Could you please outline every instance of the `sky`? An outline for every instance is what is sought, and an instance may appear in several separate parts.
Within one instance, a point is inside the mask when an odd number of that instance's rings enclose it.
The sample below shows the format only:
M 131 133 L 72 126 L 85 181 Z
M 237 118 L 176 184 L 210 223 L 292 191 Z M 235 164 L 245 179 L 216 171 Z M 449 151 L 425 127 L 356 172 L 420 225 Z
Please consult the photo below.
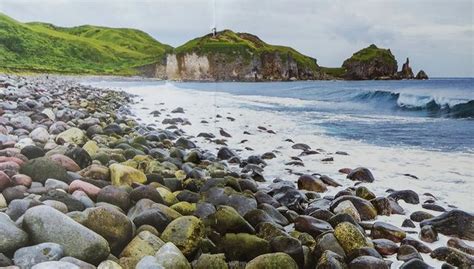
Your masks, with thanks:
M 137 28 L 148 33 L 161 42 L 177 47 L 190 39 L 209 33 L 214 21 L 218 30 L 227 29 L 255 34 L 267 43 L 290 46 L 307 55 L 316 58 L 320 65 L 334 67 L 339 66 L 356 51 L 371 44 L 390 49 L 397 59 L 400 69 L 407 56 L 415 73 L 422 68 L 432 77 L 474 77 L 474 30 L 473 25 L 474 1 L 470 0 L 290 0 L 140 0 L 0 0 L 0 11 L 22 22 L 37 21 L 47 22 L 62 26 L 74 26 L 88 24 L 115 27 Z

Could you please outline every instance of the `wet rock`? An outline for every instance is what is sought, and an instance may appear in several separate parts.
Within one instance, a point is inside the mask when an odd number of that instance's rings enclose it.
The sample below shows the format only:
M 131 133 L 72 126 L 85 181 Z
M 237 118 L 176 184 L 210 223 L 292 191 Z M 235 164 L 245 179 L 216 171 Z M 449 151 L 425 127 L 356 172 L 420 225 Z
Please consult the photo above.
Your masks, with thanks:
M 366 168 L 363 167 L 359 167 L 352 170 L 351 171 L 347 176 L 347 178 L 355 181 L 368 182 L 370 183 L 374 181 L 375 180 L 370 170 Z
M 133 189 L 130 193 L 130 199 L 135 202 L 136 202 L 142 199 L 149 199 L 157 203 L 164 203 L 164 201 L 159 192 L 155 188 L 150 185 L 143 185 Z
M 346 213 L 344 214 L 349 214 L 356 222 L 360 222 L 361 220 L 360 216 L 357 210 L 351 201 L 347 200 L 339 203 L 337 207 L 334 208 L 334 213 L 337 214 Z
M 374 223 L 374 224 L 371 231 L 371 237 L 375 239 L 383 238 L 388 239 L 395 242 L 400 242 L 406 237 L 406 233 L 404 231 L 397 227 L 387 223 L 378 221 Z
M 370 256 L 361 256 L 356 258 L 349 263 L 349 269 L 388 269 L 390 268 L 384 260 Z
M 420 222 L 424 220 L 433 218 L 435 217 L 431 214 L 427 212 L 423 211 L 414 211 L 410 216 L 411 221 Z
M 401 241 L 401 245 L 410 245 L 416 248 L 418 252 L 423 253 L 430 253 L 432 250 L 427 246 L 423 243 L 415 239 L 408 237 L 407 237 Z
M 394 199 L 395 201 L 402 200 L 406 202 L 406 203 L 415 204 L 419 204 L 419 197 L 417 193 L 411 190 L 402 190 L 398 191 L 395 191 L 389 194 L 388 197 Z
M 348 222 L 343 222 L 338 224 L 334 230 L 334 234 L 336 238 L 345 252 L 345 253 L 349 253 L 355 250 L 365 247 L 373 247 L 373 246 L 357 227 L 352 224 Z
M 372 199 L 376 198 L 375 194 L 368 189 L 368 188 L 364 186 L 359 186 L 361 187 L 357 187 L 356 192 L 356 196 L 357 196 L 364 199 L 368 200 L 372 200 Z
M 461 238 L 461 239 L 474 240 L 474 217 L 472 214 L 456 209 L 451 211 L 446 212 L 434 218 L 422 221 L 420 224 L 420 227 L 431 225 L 438 232 L 447 235 L 455 236 Z
M 382 255 L 391 255 L 397 253 L 398 249 L 399 249 L 398 245 L 394 242 L 390 240 L 386 239 L 374 239 L 372 241 L 376 250 Z
M 249 261 L 258 256 L 264 254 L 271 252 L 270 244 L 265 240 L 253 235 L 242 233 L 235 234 L 233 233 L 227 233 L 223 237 L 218 244 L 219 250 L 226 254 L 226 258 L 230 260 Z
M 30 268 L 35 265 L 43 262 L 52 261 L 57 261 L 63 257 L 64 253 L 63 247 L 61 245 L 54 243 L 44 243 L 36 245 L 27 247 L 21 248 L 15 251 L 14 258 L 15 265 L 16 265 L 22 268 Z
M 448 246 L 454 248 L 471 255 L 474 255 L 474 247 L 471 246 L 467 244 L 461 240 L 457 238 L 452 238 L 448 240 L 447 245 Z
M 218 152 L 217 155 L 218 158 L 222 160 L 227 160 L 231 158 L 236 156 L 235 152 L 234 152 L 230 149 L 227 147 L 221 147 Z
M 420 231 L 419 238 L 423 241 L 428 243 L 432 243 L 438 240 L 438 234 L 436 230 L 431 226 L 430 225 L 426 225 L 422 227 Z
M 294 149 L 303 150 L 309 150 L 312 148 L 308 145 L 303 143 L 296 143 L 292 145 L 293 150 Z
M 303 175 L 301 176 L 300 176 L 297 182 L 298 188 L 310 191 L 320 192 L 324 192 L 328 190 L 325 184 L 321 180 L 314 177 L 310 175 Z
M 193 149 L 198 147 L 191 141 L 183 137 L 180 137 L 175 143 L 176 147 L 179 147 L 185 149 Z
M 48 158 L 44 157 L 40 157 L 32 160 L 30 160 L 22 165 L 19 172 L 28 176 L 32 178 L 32 180 L 44 184 L 47 179 L 51 178 L 67 182 L 68 178 L 69 178 L 64 168 Z
M 50 242 L 56 243 L 63 246 L 65 255 L 70 256 L 92 263 L 96 263 L 106 258 L 110 251 L 108 243 L 104 238 L 92 231 L 76 222 L 62 213 L 48 206 L 36 206 L 28 210 L 24 215 L 23 225 L 30 235 L 30 240 L 35 243 Z
M 383 215 L 390 216 L 392 212 L 391 204 L 389 199 L 385 197 L 376 197 L 370 201 L 376 209 L 378 214 L 379 215 Z
M 335 253 L 330 250 L 326 250 L 321 256 L 321 257 L 318 261 L 316 268 L 317 269 L 346 269 L 347 267 L 343 257 Z
M 74 148 L 70 148 L 63 154 L 70 158 L 79 165 L 80 168 L 83 169 L 87 167 L 92 164 L 92 159 L 90 155 L 89 155 L 87 151 L 80 147 L 72 147 Z
M 178 247 L 185 256 L 190 256 L 196 251 L 200 244 L 204 236 L 204 226 L 202 222 L 197 218 L 193 216 L 183 216 L 172 221 L 166 228 L 162 233 L 161 238 L 166 242 L 171 242 Z
M 414 222 L 413 221 L 409 219 L 405 219 L 402 223 L 402 227 L 415 228 L 416 226 Z
M 426 263 L 422 260 L 418 259 L 412 259 L 402 264 L 399 268 L 402 269 L 433 269 L 435 268 L 431 266 Z
M 203 194 L 204 201 L 212 204 L 216 206 L 221 205 L 226 205 L 231 206 L 238 211 L 240 215 L 245 215 L 249 211 L 253 209 L 257 208 L 257 203 L 255 199 L 251 196 L 240 193 L 229 187 L 221 188 L 217 187 L 213 187 L 204 193 Z
M 296 230 L 303 232 L 305 232 L 313 236 L 314 237 L 316 237 L 325 232 L 333 230 L 332 226 L 327 222 L 309 216 L 305 216 L 304 215 L 297 217 L 294 222 L 294 226 Z
M 414 259 L 418 259 L 423 260 L 423 258 L 422 257 L 414 247 L 410 245 L 401 245 L 397 253 L 397 259 L 401 261 L 406 261 L 404 262 Z
M 321 235 L 317 238 L 317 242 L 315 248 L 314 246 L 313 255 L 317 261 L 322 259 L 319 259 L 323 256 L 326 251 L 329 251 L 336 254 L 345 260 L 346 256 L 346 255 L 343 248 L 341 246 L 336 238 L 333 233 L 329 232 Z
M 435 259 L 448 262 L 450 264 L 456 266 L 460 268 L 472 268 L 473 265 L 474 267 L 474 257 L 456 249 L 448 247 L 440 247 L 432 251 L 430 255 L 430 256 Z
M 270 245 L 274 253 L 275 252 L 280 252 L 288 254 L 301 268 L 304 264 L 304 255 L 303 248 L 301 243 L 298 239 L 288 236 L 276 236 L 270 240 Z
M 443 207 L 434 203 L 424 203 L 423 205 L 422 203 L 422 208 L 435 211 L 440 212 L 446 212 L 446 209 Z
M 54 154 L 48 157 L 59 165 L 65 168 L 67 171 L 76 172 L 80 171 L 81 169 L 75 162 L 75 161 L 68 157 L 64 155 L 60 154 Z
M 283 268 L 288 269 L 295 269 L 299 268 L 295 261 L 286 253 L 277 252 L 277 253 L 264 254 L 256 257 L 249 262 L 245 267 L 247 269 L 258 269 L 262 268 L 283 269 Z
M 374 219 L 377 215 L 377 211 L 371 202 L 356 196 L 344 195 L 339 197 L 331 202 L 330 208 L 332 211 L 342 202 L 348 200 L 355 206 L 360 216 L 361 220 L 369 220 Z
M 81 269 L 80 267 L 74 264 L 68 262 L 58 261 L 47 261 L 49 262 L 44 262 L 33 266 L 31 269 L 75 269 Z
M 56 190 L 50 190 L 45 194 L 41 196 L 40 201 L 53 200 L 58 201 L 64 203 L 67 207 L 69 212 L 70 211 L 82 211 L 86 208 L 85 207 L 81 202 L 73 197 L 73 196 L 62 191 Z
M 0 253 L 7 253 L 15 250 L 28 244 L 28 234 L 22 230 L 18 228 L 12 220 L 4 213 L 0 213 Z

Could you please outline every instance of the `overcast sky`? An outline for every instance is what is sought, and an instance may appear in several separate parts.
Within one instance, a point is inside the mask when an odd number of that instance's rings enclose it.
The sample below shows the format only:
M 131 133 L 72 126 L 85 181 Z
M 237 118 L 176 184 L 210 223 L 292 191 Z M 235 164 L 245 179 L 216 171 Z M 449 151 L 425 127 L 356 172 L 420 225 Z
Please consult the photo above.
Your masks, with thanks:
M 22 22 L 33 21 L 49 22 L 61 26 L 72 26 L 90 24 L 114 27 L 127 27 L 140 29 L 150 34 L 161 42 L 177 46 L 192 38 L 208 33 L 213 23 L 214 5 L 218 30 L 227 28 L 236 31 L 254 33 L 268 43 L 290 46 L 305 54 L 317 58 L 320 65 L 327 66 L 339 66 L 356 51 L 373 43 L 380 47 L 391 48 L 401 66 L 406 57 L 410 57 L 410 62 L 415 72 L 422 68 L 431 76 L 474 76 L 474 38 L 473 19 L 474 9 L 472 0 L 300 0 L 214 0 L 196 0 L 156 0 L 152 1 L 112 0 L 0 0 L 0 11 Z

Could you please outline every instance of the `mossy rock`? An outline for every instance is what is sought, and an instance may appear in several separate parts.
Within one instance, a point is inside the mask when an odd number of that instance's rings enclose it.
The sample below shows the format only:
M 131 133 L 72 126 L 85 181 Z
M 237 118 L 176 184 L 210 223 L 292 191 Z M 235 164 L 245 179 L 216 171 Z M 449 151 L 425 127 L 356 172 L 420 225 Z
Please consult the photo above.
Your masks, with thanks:
M 364 247 L 368 247 L 373 248 L 373 245 L 356 226 L 348 222 L 342 222 L 336 226 L 334 231 L 334 235 L 345 252 L 347 254 Z
M 81 129 L 74 127 L 73 127 L 61 133 L 56 136 L 55 141 L 60 144 L 67 143 L 75 144 L 81 146 L 85 144 L 88 140 L 88 139 L 85 133 Z
M 246 265 L 245 269 L 298 269 L 298 265 L 288 254 L 281 252 L 276 252 L 278 253 L 273 253 L 261 255 L 257 257 L 252 260 Z
M 147 179 L 144 173 L 139 170 L 136 169 L 125 165 L 119 164 L 112 164 L 109 168 L 111 173 L 111 177 L 112 185 L 119 186 L 126 185 L 131 186 L 133 182 L 134 183 L 140 183 L 142 184 L 146 183 Z
M 50 178 L 59 180 L 67 182 L 69 177 L 65 169 L 60 165 L 46 157 L 40 157 L 28 161 L 21 166 L 19 172 L 26 175 L 31 176 L 32 180 L 44 184 L 47 179 Z
M 178 247 L 185 256 L 190 257 L 198 248 L 201 242 L 204 237 L 204 226 L 200 219 L 193 216 L 184 216 L 176 219 L 171 222 L 166 228 L 163 232 L 161 236 L 162 240 L 166 242 L 171 242 Z
M 243 233 L 233 234 L 235 233 L 227 233 L 221 239 L 218 245 L 220 251 L 224 252 L 227 258 L 230 260 L 249 261 L 260 255 L 265 254 L 271 252 L 271 250 L 269 242 L 254 235 Z
M 100 162 L 103 165 L 108 165 L 109 161 L 110 163 L 111 158 L 108 154 L 104 153 L 99 153 L 91 155 L 92 160 L 96 160 Z M 122 155 L 123 160 L 125 160 Z
M 210 226 L 216 231 L 221 234 L 225 234 L 229 232 L 232 233 L 237 233 L 241 232 L 250 233 L 255 233 L 254 229 L 234 208 L 230 206 L 219 206 L 214 214 L 210 215 L 206 220 L 206 224 Z
M 166 188 L 162 187 L 155 188 L 160 194 L 166 204 L 170 206 L 175 204 L 178 203 L 179 203 L 179 201 L 176 197 L 171 191 Z
M 191 203 L 184 201 L 171 205 L 173 206 L 169 207 L 171 208 L 183 215 L 193 215 L 193 214 L 196 209 L 196 203 Z
M 229 268 L 225 259 L 225 255 L 223 254 L 202 254 L 194 264 L 193 267 L 195 269 L 227 269 Z
M 288 236 L 288 234 L 284 231 L 277 227 L 276 224 L 268 222 L 262 222 L 264 223 L 260 223 L 257 227 L 258 232 L 257 234 L 259 237 L 269 241 L 273 238 L 279 236 Z
M 132 265 L 128 268 L 135 268 L 136 263 L 142 258 L 148 255 L 152 256 L 165 244 L 160 238 L 153 234 L 148 231 L 142 231 L 132 239 L 125 248 L 124 248 L 119 257 L 121 258 L 121 264 L 124 263 Z
M 92 156 L 97 153 L 97 152 L 99 149 L 99 147 L 96 141 L 92 140 L 89 140 L 84 144 L 82 148 L 91 156 Z

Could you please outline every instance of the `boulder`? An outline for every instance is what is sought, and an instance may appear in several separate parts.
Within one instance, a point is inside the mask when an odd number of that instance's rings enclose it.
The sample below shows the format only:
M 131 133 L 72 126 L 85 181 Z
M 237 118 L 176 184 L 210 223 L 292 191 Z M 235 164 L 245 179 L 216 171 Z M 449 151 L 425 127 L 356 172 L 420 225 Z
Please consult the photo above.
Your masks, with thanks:
M 375 180 L 370 170 L 364 167 L 359 167 L 352 170 L 351 171 L 347 176 L 347 178 L 356 181 L 366 182 L 370 183 L 374 181 Z
M 298 188 L 300 189 L 317 192 L 323 192 L 327 191 L 327 187 L 322 180 L 319 179 L 311 175 L 304 175 L 300 176 L 297 182 Z
M 7 253 L 15 250 L 24 246 L 28 244 L 28 234 L 24 231 L 18 228 L 8 215 L 4 214 L 5 213 L 0 213 L 0 253 Z
M 131 261 L 132 267 L 145 256 L 149 255 L 153 256 L 165 243 L 157 236 L 148 231 L 142 231 L 131 240 L 128 244 L 123 250 L 119 256 L 121 258 L 125 258 Z
M 342 222 L 335 227 L 334 231 L 334 235 L 345 252 L 346 254 L 350 253 L 355 250 L 365 247 L 373 247 L 372 243 L 368 240 L 356 226 L 348 222 Z
M 256 257 L 246 264 L 245 269 L 259 269 L 263 268 L 268 269 L 297 269 L 299 268 L 295 261 L 288 254 L 280 252 L 265 254 Z
M 109 167 L 111 174 L 111 180 L 113 185 L 116 186 L 122 186 L 126 185 L 131 186 L 133 182 L 134 183 L 142 183 L 140 184 L 146 183 L 147 179 L 144 173 L 132 167 L 119 164 L 113 164 Z
M 50 159 L 63 167 L 68 171 L 75 172 L 77 172 L 81 170 L 81 168 L 75 162 L 75 161 L 68 157 L 62 154 L 54 154 L 48 157 L 50 158 Z
M 165 242 L 171 242 L 179 248 L 184 255 L 189 257 L 191 255 L 196 251 L 204 237 L 204 226 L 200 219 L 193 216 L 182 216 L 172 221 L 166 228 L 161 235 L 161 239 Z
M 64 250 L 62 246 L 58 244 L 54 243 L 42 243 L 37 245 L 26 247 L 21 248 L 14 252 L 14 261 L 16 265 L 22 268 L 30 268 L 35 265 L 43 262 L 52 261 L 57 261 L 62 258 L 64 254 Z
M 301 232 L 305 232 L 309 234 L 315 238 L 321 234 L 328 231 L 332 231 L 333 229 L 331 225 L 328 222 L 321 220 L 308 216 L 301 215 L 296 218 L 294 222 L 294 226 L 296 230 Z
M 474 215 L 469 213 L 456 209 L 444 213 L 434 218 L 429 219 L 425 220 L 420 223 L 420 227 L 431 225 L 438 232 L 446 235 L 455 236 L 461 238 L 461 239 L 474 240 Z
M 375 239 L 384 238 L 384 239 L 388 239 L 394 242 L 401 242 L 406 236 L 406 232 L 397 227 L 393 225 L 383 222 L 378 221 L 373 224 L 371 231 L 371 237 Z
M 37 158 L 28 161 L 22 165 L 19 172 L 28 176 L 32 178 L 32 180 L 44 184 L 47 179 L 51 178 L 67 182 L 69 178 L 67 174 L 65 169 L 60 165 L 50 159 L 46 157 Z
M 218 244 L 218 247 L 221 252 L 225 253 L 227 259 L 232 260 L 245 261 L 249 261 L 260 255 L 272 252 L 269 243 L 269 242 L 254 235 L 247 234 L 243 233 L 233 234 L 235 233 L 226 233 L 222 238 Z
M 81 129 L 74 127 L 60 133 L 56 136 L 55 140 L 58 144 L 62 144 L 66 143 L 75 144 L 80 146 L 84 145 L 87 141 L 88 139 L 85 133 Z
M 193 264 L 193 269 L 227 269 L 229 268 L 225 258 L 225 254 L 202 254 Z
M 216 231 L 223 235 L 227 233 L 255 233 L 254 229 L 234 208 L 229 206 L 218 206 L 216 212 L 212 214 L 207 218 L 206 222 Z
M 158 262 L 158 265 L 162 266 L 162 268 L 185 269 L 191 269 L 191 266 L 185 256 L 181 252 L 178 247 L 176 247 L 173 243 L 169 242 L 165 244 L 156 252 L 155 257 Z
M 23 226 L 30 236 L 30 240 L 35 243 L 51 242 L 59 244 L 63 246 L 65 255 L 74 257 L 90 263 L 97 263 L 105 259 L 110 253 L 108 242 L 101 236 L 73 220 L 64 214 L 48 206 L 37 206 L 27 210 L 24 215 Z

